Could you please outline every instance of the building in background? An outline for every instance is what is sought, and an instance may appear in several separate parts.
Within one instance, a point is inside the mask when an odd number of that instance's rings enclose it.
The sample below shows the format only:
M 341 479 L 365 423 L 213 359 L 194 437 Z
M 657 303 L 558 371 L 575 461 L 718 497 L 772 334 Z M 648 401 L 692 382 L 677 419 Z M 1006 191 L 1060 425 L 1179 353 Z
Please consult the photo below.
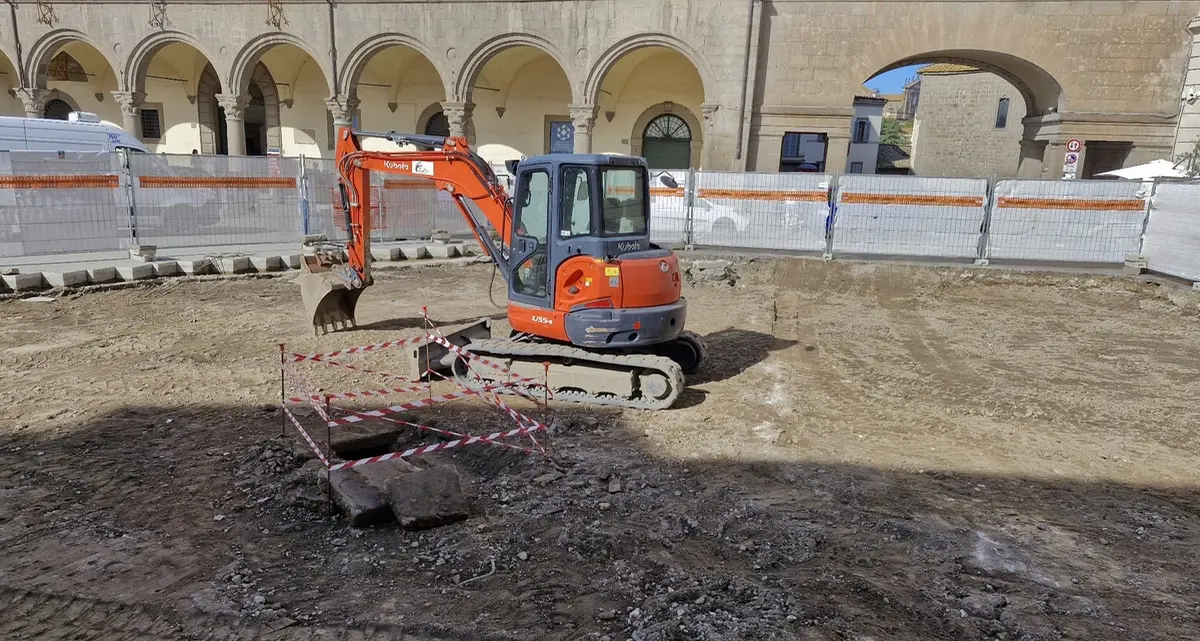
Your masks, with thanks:
M 917 87 L 919 98 L 915 114 L 911 158 L 913 172 L 919 176 L 1012 177 L 1017 175 L 1020 157 L 1026 104 L 1023 96 L 1013 85 L 996 75 L 967 65 L 943 63 L 926 66 L 918 71 L 919 80 L 909 87 Z
M 863 92 L 854 99 L 854 118 L 852 123 L 850 144 L 844 172 L 854 174 L 875 174 L 876 170 L 885 106 L 889 101 L 883 96 L 864 87 Z

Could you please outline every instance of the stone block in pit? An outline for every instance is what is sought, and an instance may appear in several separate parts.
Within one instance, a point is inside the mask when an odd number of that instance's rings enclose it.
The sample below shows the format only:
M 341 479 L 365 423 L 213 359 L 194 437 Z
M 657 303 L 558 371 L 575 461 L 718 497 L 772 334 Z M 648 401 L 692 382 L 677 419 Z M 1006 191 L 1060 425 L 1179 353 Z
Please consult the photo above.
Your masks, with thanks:
M 212 259 L 204 258 L 201 259 L 178 261 L 184 273 L 195 276 L 211 274 L 217 274 L 218 270 Z
M 229 257 L 220 259 L 220 272 L 224 274 L 236 274 L 253 273 L 255 270 L 250 258 L 243 256 L 241 257 Z
M 409 260 L 416 259 L 422 259 L 430 257 L 425 245 L 411 245 L 409 246 L 401 246 L 400 248 L 402 257 Z
M 330 473 L 331 492 L 334 503 L 345 513 L 352 527 L 364 527 L 389 522 L 395 519 L 386 488 L 392 482 L 417 470 L 413 465 L 399 459 L 364 465 L 356 468 L 338 470 Z
M 383 247 L 371 246 L 371 256 L 374 261 L 397 261 L 402 260 L 401 248 L 397 246 Z
M 344 458 L 360 458 L 386 451 L 390 451 L 399 435 L 407 429 L 397 424 L 375 425 L 356 423 L 338 427 L 330 432 L 330 447 Z M 316 439 L 324 436 L 323 430 L 318 429 L 314 435 Z
M 42 272 L 43 276 L 48 284 L 52 287 L 58 288 L 71 287 L 79 287 L 88 285 L 90 281 L 89 275 L 87 270 L 75 270 L 63 272 Z
M 300 269 L 303 261 L 303 254 L 289 254 L 281 257 L 285 265 L 286 266 L 291 269 Z
M 161 277 L 180 276 L 184 275 L 184 271 L 178 261 L 170 260 L 164 260 L 151 263 L 154 267 L 157 275 Z
M 454 468 L 447 466 L 440 466 L 401 475 L 388 481 L 387 490 L 392 513 L 403 529 L 416 530 L 437 527 L 467 519 L 470 512 L 470 504 L 462 489 L 460 479 Z

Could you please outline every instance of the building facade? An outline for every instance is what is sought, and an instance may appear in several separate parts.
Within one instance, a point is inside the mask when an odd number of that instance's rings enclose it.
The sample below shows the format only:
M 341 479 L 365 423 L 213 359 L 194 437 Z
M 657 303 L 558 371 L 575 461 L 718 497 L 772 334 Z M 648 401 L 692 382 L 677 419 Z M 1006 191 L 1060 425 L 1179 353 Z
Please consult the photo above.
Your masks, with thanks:
M 914 173 L 921 176 L 996 177 L 1005 178 L 1017 176 L 1025 106 L 1014 86 L 998 76 L 966 65 L 950 64 L 934 64 L 919 70 L 920 86 L 915 116 L 911 160 Z
M 851 138 L 844 172 L 859 174 L 875 174 L 885 106 L 888 99 L 876 94 L 856 96 L 853 103 L 855 112 L 851 128 Z
M 1014 86 L 1028 116 L 1020 125 L 1019 173 L 1056 178 L 1070 138 L 1128 145 L 1124 162 L 1134 164 L 1172 153 L 1180 112 L 1196 115 L 1180 96 L 1193 41 L 1188 24 L 1200 9 L 1200 0 L 1105 2 L 829 2 L 749 0 L 739 5 L 715 0 L 569 0 L 392 2 L 381 0 L 143 0 L 91 2 L 34 1 L 9 3 L 8 25 L 0 34 L 0 112 L 52 118 L 73 109 L 93 112 L 135 133 L 157 152 L 329 156 L 334 122 L 354 123 L 365 129 L 444 132 L 468 136 L 490 160 L 564 150 L 642 154 L 657 164 L 727 170 L 777 171 L 783 161 L 785 136 L 824 139 L 828 168 L 846 167 L 853 131 L 853 100 L 863 81 L 883 71 L 922 62 L 967 64 L 998 74 Z M 905 38 L 878 38 L 879 33 L 903 28 Z

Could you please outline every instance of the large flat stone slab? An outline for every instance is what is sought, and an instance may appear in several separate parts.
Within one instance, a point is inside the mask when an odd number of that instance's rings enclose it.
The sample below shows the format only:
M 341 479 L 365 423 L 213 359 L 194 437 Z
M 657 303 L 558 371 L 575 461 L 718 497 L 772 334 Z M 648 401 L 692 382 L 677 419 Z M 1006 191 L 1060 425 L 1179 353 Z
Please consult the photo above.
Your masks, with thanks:
M 228 257 L 220 259 L 220 272 L 226 274 L 237 274 L 254 273 L 255 270 L 250 258 L 244 257 Z
M 429 258 L 429 253 L 424 245 L 403 245 L 399 247 L 402 257 L 408 260 Z
M 460 256 L 460 246 L 457 244 L 449 244 L 433 243 L 425 246 L 425 247 L 430 256 L 434 258 L 454 258 Z
M 371 256 L 374 261 L 397 261 L 402 260 L 401 248 L 397 246 L 371 246 Z
M 100 267 L 87 270 L 91 283 L 96 284 L 104 284 L 116 282 L 121 279 L 116 267 Z
M 156 261 L 152 263 L 158 277 L 165 277 L 180 276 L 184 275 L 184 271 L 178 261 L 170 260 L 165 260 L 161 261 Z
M 360 423 L 338 426 L 330 431 L 330 447 L 342 457 L 348 459 L 361 458 L 382 452 L 391 450 L 400 434 L 409 428 L 394 424 L 373 425 Z M 324 428 L 317 428 L 312 436 L 317 439 L 324 440 Z
M 279 256 L 254 256 L 249 258 L 252 265 L 256 271 L 260 273 L 267 272 L 275 272 L 284 270 L 283 259 Z
M 120 278 L 125 281 L 131 281 L 155 278 L 157 273 L 153 264 L 144 263 L 133 265 L 115 267 Z
M 200 259 L 182 260 L 177 262 L 185 274 L 197 276 L 202 275 L 219 274 L 217 266 L 211 259 L 205 258 Z
M 412 530 L 433 528 L 464 520 L 470 515 L 470 504 L 461 486 L 461 481 L 455 469 L 448 466 L 439 466 L 397 476 L 387 482 L 387 492 L 391 510 L 402 528 Z

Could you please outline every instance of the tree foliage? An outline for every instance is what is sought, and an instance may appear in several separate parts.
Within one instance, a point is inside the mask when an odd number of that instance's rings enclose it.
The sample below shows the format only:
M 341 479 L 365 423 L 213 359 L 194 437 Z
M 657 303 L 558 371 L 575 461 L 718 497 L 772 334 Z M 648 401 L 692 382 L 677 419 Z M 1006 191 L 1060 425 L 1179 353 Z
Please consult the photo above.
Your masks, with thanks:
M 1193 148 L 1189 151 L 1174 158 L 1178 168 L 1185 172 L 1189 178 L 1193 178 L 1200 177 L 1200 136 L 1193 143 Z
M 909 136 L 904 130 L 901 122 L 893 118 L 883 118 L 881 126 L 881 143 L 886 144 L 907 147 L 909 143 Z

